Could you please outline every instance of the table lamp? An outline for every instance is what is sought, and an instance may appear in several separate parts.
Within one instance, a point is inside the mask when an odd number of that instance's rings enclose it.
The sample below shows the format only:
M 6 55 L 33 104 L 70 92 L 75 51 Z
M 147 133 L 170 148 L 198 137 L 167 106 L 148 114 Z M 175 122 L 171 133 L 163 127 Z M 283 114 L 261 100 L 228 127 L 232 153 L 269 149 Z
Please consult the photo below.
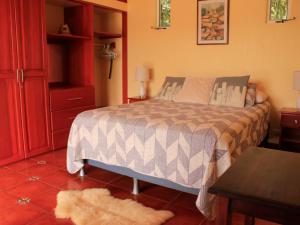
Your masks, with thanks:
M 144 99 L 146 97 L 145 94 L 145 82 L 149 81 L 149 77 L 150 77 L 149 73 L 149 69 L 141 66 L 138 66 L 136 69 L 136 80 L 140 82 L 140 89 L 139 94 L 141 99 Z
M 300 91 L 300 71 L 295 71 L 294 74 L 294 83 L 293 81 L 294 86 L 294 90 L 299 91 Z M 300 97 L 299 95 L 297 102 L 297 108 L 300 109 Z

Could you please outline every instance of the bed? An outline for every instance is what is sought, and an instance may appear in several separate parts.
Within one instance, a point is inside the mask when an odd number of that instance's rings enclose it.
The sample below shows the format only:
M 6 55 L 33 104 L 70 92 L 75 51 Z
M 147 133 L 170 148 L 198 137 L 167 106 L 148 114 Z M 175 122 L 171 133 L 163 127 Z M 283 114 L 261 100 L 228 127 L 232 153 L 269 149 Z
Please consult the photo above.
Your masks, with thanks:
M 114 106 L 87 111 L 79 114 L 73 123 L 70 133 L 67 152 L 67 168 L 70 173 L 75 173 L 81 170 L 85 163 L 135 178 L 135 183 L 138 179 L 198 195 L 196 204 L 199 210 L 207 217 L 212 216 L 215 198 L 207 193 L 208 188 L 228 169 L 240 154 L 250 146 L 257 146 L 262 142 L 267 133 L 270 114 L 270 105 L 267 101 L 262 104 L 257 104 L 251 107 L 240 108 L 183 103 L 178 103 L 171 101 L 152 99 L 147 101 L 124 105 Z

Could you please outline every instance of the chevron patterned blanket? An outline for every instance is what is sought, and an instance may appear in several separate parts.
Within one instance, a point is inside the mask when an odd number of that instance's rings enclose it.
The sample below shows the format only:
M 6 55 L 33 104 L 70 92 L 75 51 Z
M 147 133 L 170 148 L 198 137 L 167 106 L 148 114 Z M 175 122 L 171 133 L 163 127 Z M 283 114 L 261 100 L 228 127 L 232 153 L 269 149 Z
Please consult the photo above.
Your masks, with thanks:
M 252 107 L 240 108 L 181 103 L 161 100 L 151 100 L 137 103 L 103 108 L 87 111 L 78 115 L 72 125 L 68 142 L 67 159 L 67 168 L 70 173 L 75 173 L 83 167 L 83 159 L 90 159 L 113 165 L 126 167 L 140 173 L 169 180 L 188 187 L 199 188 L 199 194 L 196 204 L 200 211 L 206 216 L 213 216 L 213 210 L 214 197 L 208 194 L 207 190 L 231 165 L 238 156 L 248 147 L 258 145 L 264 138 L 268 127 L 270 107 L 270 103 L 259 104 Z

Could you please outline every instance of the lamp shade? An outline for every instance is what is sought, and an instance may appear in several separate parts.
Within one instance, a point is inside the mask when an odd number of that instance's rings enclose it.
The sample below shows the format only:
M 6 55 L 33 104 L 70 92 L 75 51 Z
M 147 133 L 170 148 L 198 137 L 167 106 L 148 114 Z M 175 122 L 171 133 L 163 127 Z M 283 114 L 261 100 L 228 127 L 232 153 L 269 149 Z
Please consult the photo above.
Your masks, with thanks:
M 300 71 L 295 71 L 293 75 L 294 75 L 294 79 L 293 83 L 294 89 L 295 90 L 299 91 L 300 89 Z
M 149 69 L 141 66 L 140 66 L 136 68 L 136 80 L 139 81 L 143 82 L 148 81 L 150 76 L 149 73 Z

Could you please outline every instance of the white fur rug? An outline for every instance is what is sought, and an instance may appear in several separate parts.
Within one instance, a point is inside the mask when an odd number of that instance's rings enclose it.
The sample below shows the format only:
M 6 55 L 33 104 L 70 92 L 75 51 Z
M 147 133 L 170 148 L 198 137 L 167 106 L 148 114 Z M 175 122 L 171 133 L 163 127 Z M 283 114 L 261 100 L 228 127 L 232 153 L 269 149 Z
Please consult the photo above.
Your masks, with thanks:
M 62 191 L 57 194 L 57 206 L 55 210 L 55 214 L 57 218 L 71 219 L 76 225 L 160 225 L 175 215 L 171 212 L 162 210 L 158 211 L 148 207 L 146 207 L 139 203 L 130 199 L 123 200 L 112 197 L 108 189 L 88 189 L 81 191 Z

